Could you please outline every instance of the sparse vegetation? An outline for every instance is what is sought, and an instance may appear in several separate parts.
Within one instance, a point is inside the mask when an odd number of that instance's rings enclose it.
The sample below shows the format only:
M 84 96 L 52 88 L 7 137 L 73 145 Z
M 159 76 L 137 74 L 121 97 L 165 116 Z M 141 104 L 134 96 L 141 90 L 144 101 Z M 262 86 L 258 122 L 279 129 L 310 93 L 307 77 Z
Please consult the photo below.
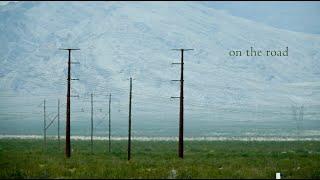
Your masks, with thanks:
M 132 141 L 132 160 L 128 162 L 126 153 L 127 141 L 113 141 L 112 152 L 108 154 L 108 142 L 104 141 L 94 141 L 94 155 L 91 154 L 90 141 L 72 141 L 72 155 L 69 160 L 64 157 L 63 147 L 59 150 L 57 141 L 49 140 L 46 153 L 43 152 L 42 140 L 34 140 L 0 139 L 0 177 L 3 178 L 270 178 L 274 179 L 276 172 L 281 172 L 284 178 L 320 178 L 320 142 L 314 141 L 274 142 L 253 142 L 231 141 L 185 141 L 185 159 L 182 160 L 177 157 L 177 142 L 169 141 L 146 142 L 140 141 Z

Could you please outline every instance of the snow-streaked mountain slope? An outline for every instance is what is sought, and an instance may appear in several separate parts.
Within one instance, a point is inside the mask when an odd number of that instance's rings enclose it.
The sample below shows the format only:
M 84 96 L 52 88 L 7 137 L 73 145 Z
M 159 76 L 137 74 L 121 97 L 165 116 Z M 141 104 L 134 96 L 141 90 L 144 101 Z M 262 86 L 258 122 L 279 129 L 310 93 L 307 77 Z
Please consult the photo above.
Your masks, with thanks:
M 239 18 L 194 2 L 43 2 L 19 2 L 0 7 L 0 59 L 0 93 L 21 94 L 32 97 L 45 97 L 54 99 L 57 95 L 63 98 L 66 92 L 66 72 L 67 52 L 58 50 L 60 48 L 78 48 L 82 50 L 73 52 L 72 57 L 75 61 L 79 61 L 82 65 L 73 65 L 73 77 L 81 80 L 72 83 L 73 94 L 79 94 L 80 98 L 72 103 L 75 107 L 89 110 L 88 103 L 89 93 L 94 92 L 97 98 L 101 98 L 105 101 L 108 93 L 112 92 L 118 110 L 126 116 L 128 93 L 128 77 L 133 76 L 135 80 L 133 85 L 136 119 L 141 122 L 161 116 L 161 121 L 171 121 L 177 118 L 177 102 L 169 100 L 169 96 L 177 96 L 179 88 L 177 83 L 169 80 L 179 78 L 179 67 L 170 64 L 179 60 L 180 56 L 179 52 L 170 50 L 174 48 L 192 48 L 196 49 L 185 53 L 185 106 L 190 122 L 196 123 L 199 119 L 207 121 L 249 120 L 258 121 L 268 121 L 268 118 L 252 118 L 252 112 L 242 116 L 233 113 L 231 117 L 225 116 L 214 118 L 217 107 L 235 107 L 253 109 L 259 107 L 277 107 L 291 106 L 292 102 L 306 106 L 319 104 L 320 96 L 319 90 L 320 84 L 320 36 L 287 31 L 269 27 L 260 23 Z M 283 50 L 289 46 L 289 57 L 230 57 L 227 53 L 231 50 L 246 50 L 252 46 L 260 50 Z M 15 107 L 25 108 L 24 102 L 17 100 L 7 99 L 3 101 Z M 105 102 L 96 102 L 104 108 Z M 155 125 L 160 120 L 150 120 Z M 289 114 L 287 118 L 292 118 Z

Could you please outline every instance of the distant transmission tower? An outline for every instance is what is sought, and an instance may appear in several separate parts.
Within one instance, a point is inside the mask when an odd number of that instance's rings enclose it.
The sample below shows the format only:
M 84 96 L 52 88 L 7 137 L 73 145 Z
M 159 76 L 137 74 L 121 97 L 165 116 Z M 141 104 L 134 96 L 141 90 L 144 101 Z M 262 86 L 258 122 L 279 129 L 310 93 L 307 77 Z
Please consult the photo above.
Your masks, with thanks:
M 298 123 L 297 126 L 298 124 L 298 137 L 301 138 L 302 129 L 302 125 L 304 112 L 304 106 L 302 106 L 304 105 L 300 106 L 299 111 L 300 109 Z
M 296 122 L 297 130 L 297 136 L 300 140 L 302 128 L 303 117 L 304 115 L 304 106 L 302 105 L 303 106 L 298 107 L 300 106 L 292 106 L 293 114 L 294 121 Z
M 43 106 L 44 104 L 43 108 L 44 114 L 44 124 L 43 128 L 44 134 L 44 149 L 46 152 L 47 146 L 47 139 L 46 134 L 47 136 L 47 131 L 51 125 L 52 125 L 56 118 L 59 118 L 59 100 L 58 103 L 58 112 L 56 116 L 52 119 L 51 118 L 51 121 L 49 116 L 48 118 L 50 121 L 49 124 L 47 125 L 46 107 L 46 101 L 44 98 Z M 59 137 L 59 131 L 58 133 L 58 139 Z M 59 122 L 58 123 L 59 125 Z

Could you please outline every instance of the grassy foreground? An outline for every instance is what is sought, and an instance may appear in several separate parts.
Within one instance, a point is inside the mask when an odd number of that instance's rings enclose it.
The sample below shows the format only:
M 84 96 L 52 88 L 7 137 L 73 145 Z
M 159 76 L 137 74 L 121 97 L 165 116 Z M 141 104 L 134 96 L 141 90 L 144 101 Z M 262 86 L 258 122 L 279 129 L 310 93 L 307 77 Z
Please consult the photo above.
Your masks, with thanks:
M 177 157 L 177 142 L 170 141 L 168 142 L 162 141 L 152 142 L 132 141 L 132 160 L 128 162 L 126 153 L 127 141 L 112 141 L 112 153 L 107 152 L 107 141 L 94 141 L 94 153 L 91 155 L 90 141 L 72 141 L 72 156 L 69 160 L 65 158 L 63 152 L 63 142 L 60 150 L 57 141 L 53 140 L 48 140 L 47 151 L 43 152 L 43 141 L 39 140 L 18 140 L 0 139 L 0 178 L 268 178 L 275 179 L 275 173 L 280 171 L 283 175 L 282 178 L 320 178 L 320 142 L 311 141 L 305 142 L 252 142 L 230 141 L 189 141 L 185 142 L 185 158 L 182 160 Z

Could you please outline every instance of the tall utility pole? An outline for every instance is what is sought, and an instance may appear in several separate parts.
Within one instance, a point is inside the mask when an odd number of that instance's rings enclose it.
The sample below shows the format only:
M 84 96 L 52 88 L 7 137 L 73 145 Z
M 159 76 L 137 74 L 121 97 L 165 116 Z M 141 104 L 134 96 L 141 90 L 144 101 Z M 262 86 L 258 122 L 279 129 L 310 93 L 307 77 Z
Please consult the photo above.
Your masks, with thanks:
M 131 156 L 131 108 L 132 92 L 132 79 L 130 76 L 130 87 L 129 102 L 129 122 L 128 137 L 128 160 L 130 160 Z
M 58 128 L 58 137 L 59 151 L 61 146 L 60 139 L 60 99 L 58 99 L 58 126 L 57 124 Z
M 184 126 L 184 78 L 183 74 L 184 70 L 184 58 L 183 60 L 184 55 L 184 51 L 189 51 L 194 49 L 172 49 L 175 50 L 181 51 L 181 62 L 179 63 L 171 63 L 174 64 L 180 64 L 181 66 L 181 71 L 180 80 L 172 80 L 175 81 L 180 81 L 180 96 L 178 97 L 170 97 L 173 98 L 178 98 L 180 99 L 180 103 L 179 120 L 179 144 L 178 153 L 180 158 L 183 158 L 184 156 L 184 152 L 183 148 L 184 148 L 183 142 Z
M 93 153 L 93 93 L 91 93 L 91 153 Z
M 109 112 L 108 110 L 109 114 L 109 117 L 108 115 L 109 119 L 109 134 L 108 132 L 109 136 L 109 142 L 108 140 L 109 146 L 108 147 L 110 153 L 111 151 L 111 92 L 109 95 Z
M 44 98 L 44 104 L 43 108 L 44 116 L 44 125 L 43 129 L 44 133 L 44 149 L 46 152 L 46 101 Z
M 71 79 L 71 51 L 74 50 L 81 50 L 79 49 L 72 49 L 68 48 L 70 49 L 59 49 L 62 50 L 67 50 L 68 52 L 68 67 L 67 90 L 67 98 L 66 115 L 66 139 L 65 154 L 68 159 L 71 155 L 71 150 L 70 152 L 71 147 L 70 138 L 70 94 L 71 84 L 71 80 L 78 80 L 76 79 Z

